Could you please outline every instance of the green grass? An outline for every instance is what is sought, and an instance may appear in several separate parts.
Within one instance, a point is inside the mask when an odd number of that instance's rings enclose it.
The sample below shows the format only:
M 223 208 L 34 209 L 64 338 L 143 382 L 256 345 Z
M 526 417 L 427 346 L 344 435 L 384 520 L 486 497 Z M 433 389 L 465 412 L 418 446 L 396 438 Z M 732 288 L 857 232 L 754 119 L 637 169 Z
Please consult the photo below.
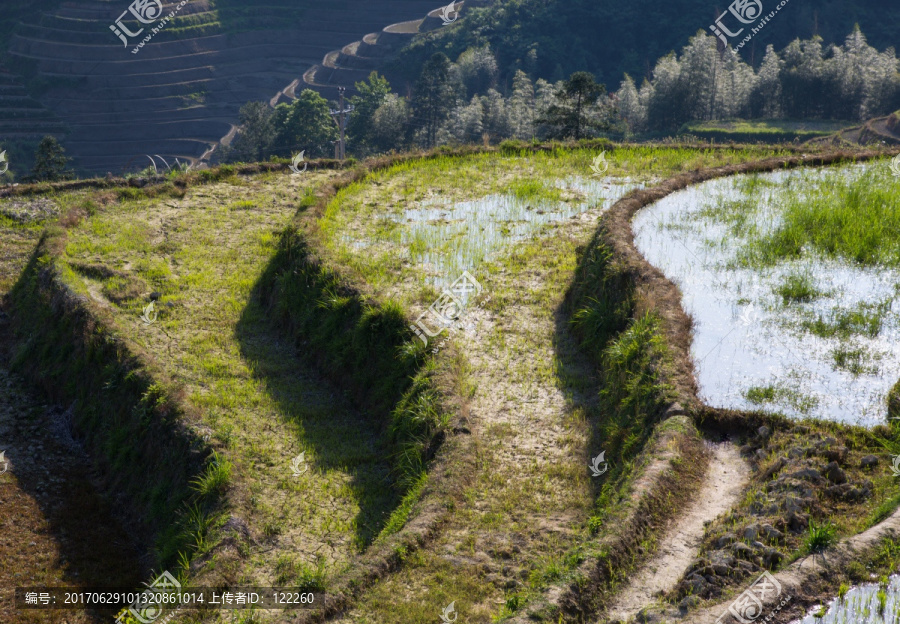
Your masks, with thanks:
M 827 258 L 844 260 L 864 266 L 900 266 L 900 187 L 885 162 L 874 162 L 861 174 L 849 175 L 843 170 L 829 171 L 821 176 L 795 179 L 776 196 L 775 203 L 781 221 L 768 232 L 752 232 L 742 260 L 756 266 L 771 266 L 783 261 L 802 257 L 806 253 L 813 252 Z
M 136 197 L 91 215 L 69 233 L 63 257 L 66 278 L 76 292 L 110 295 L 104 309 L 111 315 L 111 329 L 154 359 L 168 375 L 179 380 L 183 397 L 216 450 L 190 484 L 200 506 L 181 509 L 178 522 L 187 529 L 171 528 L 168 552 L 205 552 L 214 542 L 221 518 L 201 504 L 206 499 L 227 496 L 229 513 L 242 517 L 262 539 L 248 548 L 241 564 L 247 579 L 265 585 L 289 572 L 278 556 L 288 550 L 296 553 L 295 581 L 318 587 L 373 542 L 402 498 L 386 432 L 368 415 L 357 413 L 339 393 L 331 389 L 298 354 L 294 342 L 272 324 L 271 311 L 260 297 L 259 284 L 278 256 L 283 232 L 295 214 L 298 195 L 308 203 L 309 187 L 328 175 L 310 176 L 301 187 L 289 176 L 262 175 L 233 181 L 229 178 L 203 186 L 198 198 L 189 190 L 181 200 Z M 394 345 L 383 345 L 390 326 L 408 332 L 402 312 L 398 308 L 377 309 L 371 306 L 361 309 L 359 330 L 348 335 L 334 325 L 331 336 L 363 349 L 350 355 L 362 371 L 373 364 L 367 349 L 382 350 L 392 361 Z M 349 311 L 337 294 L 319 308 L 310 301 L 311 322 L 327 330 L 322 317 Z M 148 326 L 139 320 L 150 290 L 160 292 L 158 323 Z M 298 477 L 292 475 L 290 460 L 303 451 L 310 469 Z M 311 547 L 328 542 L 324 559 L 313 561 Z M 404 379 L 399 375 L 382 380 L 397 393 Z
M 813 276 L 808 273 L 793 273 L 785 277 L 779 285 L 774 288 L 774 292 L 781 296 L 785 305 L 792 303 L 803 303 L 808 302 L 823 296 L 823 292 L 816 288 L 815 282 Z
M 780 382 L 764 386 L 754 386 L 747 389 L 744 393 L 745 398 L 752 403 L 758 405 L 763 405 L 775 403 L 784 403 L 804 414 L 809 413 L 818 403 L 818 399 L 803 394 L 783 383 Z
M 831 354 L 835 369 L 845 370 L 856 376 L 863 374 L 876 374 L 878 370 L 877 366 L 867 365 L 866 362 L 870 362 L 874 358 L 866 349 L 860 348 L 856 348 L 842 345 L 832 350 Z
M 835 309 L 829 319 L 820 315 L 814 320 L 802 321 L 802 328 L 822 338 L 838 337 L 842 339 L 847 339 L 855 335 L 865 336 L 871 338 L 877 337 L 881 330 L 884 319 L 891 309 L 891 299 L 876 304 L 868 303 L 861 303 L 849 310 Z
M 683 127 L 680 132 L 715 141 L 758 142 L 767 143 L 792 141 L 796 139 L 803 140 L 829 135 L 841 129 L 855 125 L 853 122 L 833 121 L 797 121 L 776 119 L 762 120 L 744 120 L 736 119 L 688 123 Z
M 814 520 L 811 520 L 808 527 L 808 531 L 804 543 L 804 551 L 810 554 L 820 552 L 824 550 L 836 542 L 837 538 L 837 527 L 829 521 L 819 523 Z
M 550 186 L 539 180 L 526 179 L 512 183 L 506 191 L 521 201 L 560 201 L 562 198 L 562 193 L 560 189 Z

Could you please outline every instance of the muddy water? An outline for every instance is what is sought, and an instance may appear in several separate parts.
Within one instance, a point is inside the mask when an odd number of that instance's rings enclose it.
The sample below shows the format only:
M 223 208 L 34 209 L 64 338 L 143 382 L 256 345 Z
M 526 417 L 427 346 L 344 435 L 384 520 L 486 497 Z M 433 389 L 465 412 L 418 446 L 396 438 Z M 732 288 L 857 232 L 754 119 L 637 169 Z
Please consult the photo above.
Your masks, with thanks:
M 796 620 L 790 624 L 900 624 L 900 576 L 895 575 L 890 578 L 888 584 L 883 593 L 883 609 L 879 596 L 881 586 L 877 583 L 866 584 L 850 589 L 843 599 L 836 598 L 827 605 L 827 612 L 821 619 L 814 616 L 819 611 L 819 607 L 814 608 L 807 616 L 800 620 Z
M 802 259 L 763 269 L 742 268 L 733 263 L 744 242 L 730 235 L 725 225 L 699 213 L 707 206 L 742 198 L 739 177 L 709 181 L 671 195 L 637 213 L 633 225 L 636 246 L 648 260 L 681 288 L 683 308 L 695 321 L 692 352 L 701 398 L 714 407 L 776 411 L 798 418 L 806 416 L 869 426 L 886 421 L 886 397 L 900 370 L 900 324 L 894 311 L 898 309 L 896 284 L 900 282 L 897 270 L 854 266 L 805 254 Z M 802 327 L 802 323 L 818 317 L 833 318 L 834 314 L 880 304 L 888 306 L 878 336 L 855 335 L 848 339 L 818 337 Z M 761 176 L 779 185 L 755 190 L 763 199 L 756 225 L 762 229 L 776 226 L 779 218 L 771 202 L 773 192 L 798 176 L 821 175 L 812 169 L 777 173 Z M 789 274 L 808 273 L 824 296 L 809 302 L 785 304 L 775 289 Z M 836 365 L 836 354 L 848 351 L 863 354 L 853 371 Z M 861 167 L 847 167 L 847 175 L 857 175 Z

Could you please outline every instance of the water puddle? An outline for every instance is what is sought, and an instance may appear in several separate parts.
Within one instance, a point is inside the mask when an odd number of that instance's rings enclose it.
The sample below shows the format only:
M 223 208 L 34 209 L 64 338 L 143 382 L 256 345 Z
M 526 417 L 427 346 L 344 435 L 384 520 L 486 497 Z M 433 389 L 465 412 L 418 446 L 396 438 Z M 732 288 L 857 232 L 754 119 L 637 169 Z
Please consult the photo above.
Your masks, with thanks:
M 780 190 L 824 174 L 820 171 L 807 169 L 761 175 L 755 182 L 744 176 L 714 180 L 677 192 L 640 211 L 633 221 L 636 246 L 650 263 L 662 270 L 681 290 L 683 308 L 694 318 L 693 357 L 701 398 L 711 406 L 736 409 L 759 409 L 798 417 L 813 417 L 869 426 L 886 421 L 886 397 L 900 370 L 900 324 L 894 312 L 897 302 L 900 271 L 883 267 L 868 267 L 820 257 L 806 250 L 800 258 L 763 268 L 749 268 L 736 261 L 746 242 L 734 229 L 767 231 L 781 223 L 771 197 Z M 752 192 L 760 207 L 747 223 L 740 223 L 740 203 Z M 808 299 L 785 298 L 788 287 L 799 282 L 817 293 Z M 865 167 L 856 165 L 836 170 L 847 176 L 861 175 Z M 716 207 L 735 211 L 723 217 Z
M 438 199 L 420 202 L 415 208 L 399 211 L 386 217 L 402 227 L 399 240 L 410 260 L 424 269 L 428 275 L 427 282 L 439 287 L 446 286 L 466 270 L 472 270 L 509 244 L 525 240 L 537 235 L 544 226 L 573 218 L 600 204 L 606 209 L 628 192 L 644 185 L 626 178 L 587 179 L 572 175 L 544 188 L 548 194 L 558 190 L 561 199 L 533 198 L 524 199 L 512 194 L 492 194 L 476 200 L 452 203 Z M 358 249 L 368 247 L 368 241 L 351 240 L 344 243 Z
M 843 598 L 837 598 L 830 602 L 827 610 L 823 617 L 815 617 L 821 614 L 818 607 L 805 617 L 790 624 L 900 624 L 900 576 L 891 576 L 888 585 L 884 587 L 877 583 L 866 584 L 850 589 Z

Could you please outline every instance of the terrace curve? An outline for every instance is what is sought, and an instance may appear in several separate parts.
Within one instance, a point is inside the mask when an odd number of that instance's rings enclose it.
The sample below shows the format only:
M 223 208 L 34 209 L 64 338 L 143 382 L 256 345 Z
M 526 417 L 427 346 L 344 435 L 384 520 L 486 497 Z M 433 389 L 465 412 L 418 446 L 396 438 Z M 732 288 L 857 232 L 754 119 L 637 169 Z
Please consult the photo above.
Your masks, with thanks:
M 311 67 L 303 76 L 304 86 L 334 97 L 340 86 L 352 91 L 356 82 L 364 81 L 372 70 L 377 70 L 387 78 L 395 91 L 404 93 L 410 86 L 402 74 L 387 67 L 389 61 L 417 35 L 435 30 L 445 25 L 441 16 L 444 6 L 429 11 L 424 18 L 394 23 L 377 32 L 370 33 L 338 49 L 328 52 L 321 62 Z M 487 5 L 490 0 L 468 0 L 455 3 L 462 16 L 466 7 L 471 8 Z
M 36 132 L 61 133 L 63 123 L 69 132 L 64 144 L 78 168 L 93 172 L 123 171 L 146 152 L 195 162 L 209 155 L 222 138 L 230 134 L 240 106 L 251 100 L 269 100 L 274 92 L 291 98 L 301 75 L 331 50 L 384 24 L 408 20 L 434 7 L 434 0 L 390 0 L 378 3 L 356 0 L 334 3 L 309 0 L 299 5 L 276 0 L 256 8 L 253 15 L 226 16 L 225 10 L 217 10 L 206 0 L 189 0 L 170 24 L 134 55 L 108 29 L 129 5 L 119 0 L 91 0 L 79 3 L 65 1 L 56 11 L 37 13 L 13 35 L 8 53 L 24 74 L 50 82 L 54 86 L 36 100 L 61 122 L 43 122 Z M 178 3 L 165 2 L 164 15 L 177 9 Z M 0 121 L 22 111 L 5 111 Z

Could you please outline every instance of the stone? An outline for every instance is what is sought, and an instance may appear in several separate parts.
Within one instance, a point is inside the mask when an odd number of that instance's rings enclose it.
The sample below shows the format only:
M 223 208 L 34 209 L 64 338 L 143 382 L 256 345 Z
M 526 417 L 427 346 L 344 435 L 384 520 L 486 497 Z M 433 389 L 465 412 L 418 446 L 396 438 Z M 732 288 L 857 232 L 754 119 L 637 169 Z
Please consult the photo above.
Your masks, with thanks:
M 847 478 L 846 474 L 838 465 L 837 461 L 833 461 L 824 468 L 823 473 L 826 478 L 832 483 L 840 485 L 847 482 Z
M 698 574 L 695 573 L 690 575 L 681 582 L 678 587 L 679 593 L 690 595 L 699 595 L 705 590 L 708 584 L 704 578 Z
M 873 455 L 867 455 L 861 459 L 860 466 L 863 469 L 871 469 L 875 468 L 879 464 L 879 460 L 877 456 Z
M 802 533 L 808 528 L 809 520 L 809 515 L 795 511 L 788 514 L 787 519 L 787 528 L 794 533 Z
M 823 449 L 819 453 L 819 455 L 832 462 L 844 463 L 847 459 L 848 451 L 847 447 L 843 446 L 838 446 L 834 448 Z
M 757 431 L 757 435 L 762 439 L 768 438 L 771 434 L 771 430 L 766 426 L 760 426 Z
M 734 554 L 736 558 L 741 559 L 751 559 L 755 557 L 755 553 L 753 549 L 749 546 L 741 542 L 736 543 L 731 545 L 731 550 Z
M 696 595 L 688 595 L 679 602 L 677 606 L 681 611 L 686 611 L 698 605 L 702 600 Z
M 784 534 L 769 524 L 763 524 L 760 528 L 760 532 L 764 538 L 770 541 L 780 541 L 784 538 Z
M 805 468 L 788 475 L 789 478 L 805 480 L 817 484 L 823 482 L 822 474 L 817 470 L 813 468 Z
M 759 524 L 752 524 L 744 528 L 743 534 L 743 538 L 746 540 L 752 541 L 756 540 L 759 534 Z
M 762 560 L 765 566 L 770 569 L 776 568 L 784 558 L 784 556 L 781 552 L 774 548 L 766 547 L 762 556 Z
M 727 546 L 732 544 L 737 541 L 737 537 L 734 533 L 728 532 L 723 535 L 716 540 L 715 543 L 716 548 L 723 548 Z

